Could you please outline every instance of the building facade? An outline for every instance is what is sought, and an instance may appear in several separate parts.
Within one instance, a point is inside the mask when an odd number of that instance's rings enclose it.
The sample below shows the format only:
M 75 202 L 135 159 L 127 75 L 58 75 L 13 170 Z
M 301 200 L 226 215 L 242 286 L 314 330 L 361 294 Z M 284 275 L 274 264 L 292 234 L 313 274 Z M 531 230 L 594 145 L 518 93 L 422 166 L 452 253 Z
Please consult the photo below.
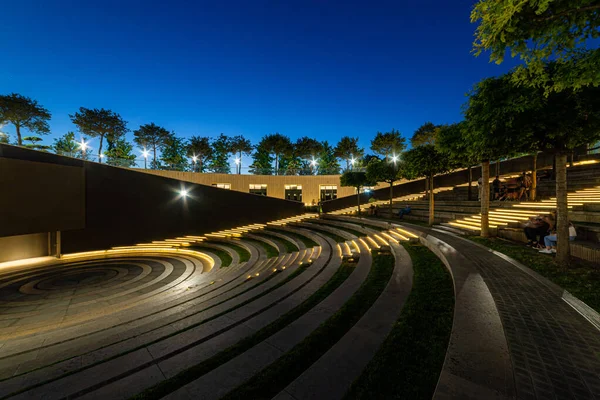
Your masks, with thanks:
M 260 175 L 204 173 L 173 171 L 147 170 L 138 170 L 148 173 L 195 183 L 218 187 L 218 188 L 243 192 L 302 202 L 308 205 L 316 204 L 320 201 L 324 201 L 355 194 L 355 189 L 351 187 L 342 187 L 340 183 L 340 175 Z M 366 188 L 366 190 L 375 189 L 387 186 L 379 184 L 372 188 Z

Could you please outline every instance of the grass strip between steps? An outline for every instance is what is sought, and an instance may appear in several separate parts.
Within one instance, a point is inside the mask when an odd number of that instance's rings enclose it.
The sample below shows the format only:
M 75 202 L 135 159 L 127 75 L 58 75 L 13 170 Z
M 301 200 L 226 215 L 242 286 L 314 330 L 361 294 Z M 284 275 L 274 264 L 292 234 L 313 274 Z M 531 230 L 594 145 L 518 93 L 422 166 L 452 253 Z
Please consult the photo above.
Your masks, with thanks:
M 232 262 L 232 258 L 230 254 L 224 250 L 205 246 L 190 246 L 191 249 L 195 249 L 197 250 L 210 252 L 216 255 L 221 261 L 221 268 L 230 266 Z
M 224 350 L 212 357 L 148 389 L 133 397 L 134 400 L 143 400 L 158 399 L 174 391 L 180 387 L 200 377 L 248 350 L 268 338 L 294 321 L 309 311 L 328 296 L 345 281 L 354 268 L 349 263 L 343 263 L 329 280 L 306 300 L 270 324 L 232 346 Z
M 358 237 L 359 238 L 367 236 L 367 234 L 365 233 L 360 232 L 351 228 L 344 226 L 333 225 L 325 224 L 325 225 L 333 227 L 333 228 L 348 232 Z
M 35 384 L 18 390 L 6 396 L 1 398 L 2 399 L 42 386 L 48 383 L 71 375 L 133 352 L 172 337 L 206 323 L 243 306 L 277 289 L 295 278 L 305 271 L 309 266 L 299 266 L 296 270 L 283 280 L 274 286 L 265 291 L 260 293 L 245 301 L 217 314 L 164 336 L 114 355 L 85 366 L 85 367 L 70 371 L 66 373 L 48 380 L 42 381 Z M 268 277 L 260 281 L 238 294 L 209 307 L 198 311 L 196 314 L 205 311 L 233 298 L 249 291 L 267 282 L 282 271 L 278 271 L 269 275 Z M 197 345 L 210 339 L 238 325 L 234 324 L 193 344 Z M 129 339 L 129 337 L 94 350 L 96 351 L 101 349 Z M 190 317 L 190 314 L 185 317 L 168 323 L 168 325 Z M 262 312 L 274 305 L 272 304 L 267 307 L 257 312 L 258 313 Z M 253 314 L 237 324 L 242 323 L 256 314 Z M 62 361 L 56 361 L 58 362 L 38 368 L 39 369 L 44 368 Z M 251 278 L 242 283 L 250 282 L 256 278 Z M 152 330 L 162 328 L 160 326 Z
M 253 234 L 260 236 L 262 236 L 273 241 L 283 243 L 283 244 L 285 248 L 288 253 L 291 253 L 299 251 L 298 247 L 293 243 L 281 237 L 269 234 L 263 231 L 259 231 L 261 232 L 256 232 Z
M 292 237 L 293 237 L 303 242 L 306 247 L 310 248 L 318 246 L 320 245 L 310 238 L 300 233 L 292 232 L 290 231 L 277 229 L 269 227 L 267 231 L 271 231 L 275 232 Z
M 240 246 L 227 242 L 226 246 L 231 248 L 237 252 L 239 256 L 239 259 L 240 263 L 249 261 L 250 257 L 250 252 L 246 249 Z
M 451 277 L 439 259 L 427 248 L 419 244 L 409 244 L 404 241 L 403 245 L 410 254 L 413 264 L 413 287 L 399 318 L 390 333 L 373 358 L 345 395 L 345 399 L 431 399 L 433 395 L 444 361 L 453 322 L 454 300 L 453 283 Z
M 372 267 L 366 280 L 361 286 L 341 308 L 301 342 L 269 366 L 222 398 L 227 400 L 240 399 L 271 399 L 276 395 L 314 363 L 328 350 L 339 341 L 344 334 L 358 321 L 377 299 L 389 281 L 394 268 L 394 259 L 392 255 L 385 255 L 373 253 L 373 262 Z
M 267 258 L 270 258 L 275 257 L 279 255 L 279 251 L 274 247 L 269 244 L 259 240 L 253 239 L 244 236 L 243 240 L 249 242 L 256 244 L 254 245 L 262 246 L 266 252 Z
M 309 228 L 311 230 L 315 231 L 320 234 L 327 236 L 334 240 L 337 243 L 341 243 L 346 242 L 347 239 L 345 239 L 342 237 L 336 234 L 321 228 L 318 225 L 314 224 L 317 226 Z

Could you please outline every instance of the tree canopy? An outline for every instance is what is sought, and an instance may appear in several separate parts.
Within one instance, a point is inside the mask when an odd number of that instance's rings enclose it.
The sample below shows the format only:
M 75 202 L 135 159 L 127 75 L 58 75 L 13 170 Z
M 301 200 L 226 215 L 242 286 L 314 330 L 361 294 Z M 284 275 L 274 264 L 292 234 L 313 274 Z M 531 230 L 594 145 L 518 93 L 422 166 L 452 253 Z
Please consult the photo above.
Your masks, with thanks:
M 413 178 L 424 177 L 431 177 L 435 175 L 448 172 L 450 168 L 450 160 L 447 154 L 437 150 L 435 146 L 430 144 L 426 144 L 414 148 L 404 153 L 403 157 L 405 165 L 405 170 L 407 175 Z
M 508 49 L 513 57 L 518 56 L 525 61 L 526 65 L 517 67 L 513 76 L 517 82 L 536 87 L 543 86 L 549 91 L 559 91 L 569 88 L 578 88 L 591 85 L 596 86 L 600 85 L 600 52 L 594 39 L 600 37 L 600 5 L 597 0 L 523 0 L 519 1 L 501 0 L 480 0 L 472 10 L 471 21 L 478 24 L 473 45 L 474 53 L 478 55 L 485 51 L 490 51 L 490 60 L 498 63 L 502 62 Z M 554 61 L 558 64 L 555 76 L 551 79 L 545 66 L 549 61 Z
M 12 93 L 8 95 L 0 95 L 0 125 L 8 123 L 14 124 L 17 136 L 17 144 L 22 145 L 21 129 L 23 128 L 39 135 L 51 133 L 48 122 L 51 118 L 51 113 L 36 101 L 16 93 Z
M 195 170 L 195 172 L 204 172 L 205 165 L 206 161 L 210 159 L 212 155 L 213 151 L 209 138 L 207 137 L 192 136 L 188 142 L 187 149 L 187 156 L 192 158 Z
M 54 139 L 54 143 L 52 147 L 57 154 L 62 155 L 73 157 L 77 154 L 78 148 L 79 148 L 75 139 L 75 132 L 68 132 L 59 138 Z
M 91 137 L 99 137 L 98 159 L 102 153 L 103 140 L 106 136 L 111 141 L 115 141 L 122 137 L 128 131 L 127 124 L 120 115 L 110 110 L 104 109 L 91 109 L 80 107 L 77 113 L 70 115 L 71 120 L 78 128 L 80 132 Z
M 169 138 L 170 134 L 168 130 L 152 122 L 152 123 L 141 125 L 138 129 L 134 131 L 134 142 L 141 148 L 145 150 L 149 149 L 153 149 L 153 164 L 157 164 L 157 151 L 164 147 L 167 139 Z
M 213 152 L 210 161 L 210 168 L 212 172 L 219 173 L 230 173 L 231 168 L 229 160 L 229 155 L 231 152 L 231 141 L 229 137 L 222 133 L 212 142 Z
M 352 160 L 358 160 L 363 157 L 364 153 L 364 149 L 358 146 L 358 142 L 359 138 L 354 138 L 347 136 L 343 136 L 337 144 L 334 150 L 334 155 L 338 158 L 345 161 L 346 165 L 346 170 L 349 170 L 351 168 Z
M 124 167 L 131 167 L 135 166 L 135 160 L 136 156 L 133 152 L 133 145 L 125 140 L 124 138 L 119 138 L 115 140 L 108 140 L 108 148 L 105 153 L 107 160 L 107 164 L 110 165 Z
M 439 130 L 441 126 L 440 125 L 436 125 L 431 122 L 426 122 L 417 129 L 414 133 L 411 139 L 411 143 L 412 147 L 416 147 L 425 144 L 435 144 Z
M 381 132 L 377 132 L 376 136 L 371 142 L 371 150 L 374 152 L 387 158 L 394 155 L 398 155 L 404 150 L 406 146 L 406 142 L 404 137 L 402 137 L 399 131 L 392 129 L 391 131 L 383 133 Z
M 277 132 L 275 133 L 264 136 L 259 144 L 260 147 L 274 156 L 275 166 L 275 173 L 276 175 L 280 173 L 280 160 L 282 156 L 289 156 L 292 152 L 293 148 L 290 139 L 287 137 Z

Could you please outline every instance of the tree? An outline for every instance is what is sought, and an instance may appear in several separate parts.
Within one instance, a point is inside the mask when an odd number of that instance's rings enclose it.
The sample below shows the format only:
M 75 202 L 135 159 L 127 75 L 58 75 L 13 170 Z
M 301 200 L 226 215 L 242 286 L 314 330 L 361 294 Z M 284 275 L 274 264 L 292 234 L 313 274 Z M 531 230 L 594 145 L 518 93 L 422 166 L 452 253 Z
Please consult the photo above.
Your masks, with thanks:
M 41 137 L 37 136 L 29 136 L 21 138 L 24 141 L 29 141 L 30 143 L 25 145 L 25 147 L 33 149 L 40 149 L 41 144 L 40 146 L 39 141 L 40 143 L 43 139 Z
M 426 122 L 415 131 L 411 139 L 411 143 L 412 147 L 415 147 L 426 144 L 435 144 L 438 133 L 441 127 L 440 125 L 435 125 L 430 122 Z
M 146 152 L 149 147 L 153 152 L 153 168 L 157 168 L 157 151 L 164 147 L 170 135 L 169 131 L 164 128 L 153 123 L 141 125 L 137 130 L 134 131 L 134 137 L 133 141 Z
M 340 168 L 337 158 L 334 154 L 334 148 L 325 140 L 322 144 L 322 149 L 316 162 L 318 169 L 318 175 L 332 175 L 339 174 Z
M 430 144 L 425 144 L 407 151 L 404 155 L 405 166 L 409 176 L 416 177 L 424 177 L 428 180 L 429 196 L 429 225 L 433 225 L 435 216 L 434 211 L 434 175 L 445 173 L 450 170 L 450 160 L 446 153 L 441 152 L 436 149 L 434 145 Z
M 59 138 L 54 139 L 54 143 L 52 147 L 56 154 L 72 157 L 76 156 L 78 148 L 77 142 L 75 140 L 75 132 L 68 132 Z
M 194 172 L 198 172 L 203 173 L 206 161 L 212 157 L 213 151 L 208 137 L 193 136 L 189 139 L 186 156 L 192 158 L 193 162 Z
M 79 131 L 93 138 L 99 137 L 98 157 L 98 161 L 101 162 L 101 157 L 103 144 L 103 140 L 106 136 L 110 141 L 116 141 L 128 132 L 127 123 L 120 115 L 110 110 L 103 109 L 89 109 L 80 107 L 78 112 L 72 115 L 69 115 L 73 123 L 78 127 Z
M 384 156 L 386 159 L 400 154 L 406 147 L 405 138 L 401 136 L 400 131 L 392 129 L 391 131 L 383 133 L 377 132 L 376 136 L 371 142 L 371 150 L 377 154 Z
M 466 122 L 463 121 L 453 124 L 441 126 L 436 137 L 436 146 L 439 151 L 446 153 L 450 160 L 451 168 L 468 168 L 468 201 L 472 200 L 472 166 L 478 163 L 477 159 L 473 155 L 469 150 L 469 142 L 467 141 L 464 133 L 467 128 Z
M 393 217 L 393 184 L 403 176 L 404 172 L 404 164 L 400 161 L 389 161 L 386 159 L 383 160 L 376 158 L 367 163 L 366 170 L 368 179 L 373 182 L 385 182 L 390 185 L 389 206 L 390 217 Z
M 173 131 L 164 141 L 164 146 L 161 153 L 161 160 L 164 164 L 164 168 L 167 168 L 171 170 L 177 170 L 181 171 L 185 170 L 187 163 L 186 159 L 187 145 L 183 139 L 176 136 Z
M 273 133 L 275 134 L 270 134 L 263 137 L 259 146 L 274 156 L 275 164 L 275 174 L 279 175 L 280 164 L 280 160 L 281 156 L 286 156 L 290 155 L 293 149 L 292 144 L 289 138 L 279 133 Z
M 526 106 L 526 99 L 520 99 L 519 96 L 514 96 L 513 87 L 510 82 L 510 76 L 506 75 L 499 78 L 487 78 L 478 83 L 470 93 L 468 103 L 465 112 L 466 128 L 464 136 L 469 145 L 468 150 L 472 158 L 482 163 L 481 229 L 481 236 L 485 237 L 489 236 L 489 172 L 490 161 L 513 155 L 518 148 L 521 135 L 514 134 L 513 125 L 515 115 Z
M 323 145 L 315 139 L 307 137 L 301 137 L 296 142 L 293 148 L 294 157 L 300 160 L 299 161 L 298 168 L 300 175 L 312 175 L 313 173 L 311 164 L 312 160 L 316 160 L 323 148 Z M 293 162 L 295 164 L 297 160 Z
M 22 144 L 21 129 L 26 129 L 33 133 L 41 135 L 51 133 L 48 122 L 51 118 L 51 113 L 36 101 L 16 93 L 12 93 L 8 95 L 0 95 L 0 125 L 10 123 L 14 125 L 17 136 L 17 143 L 20 147 Z
M 242 136 L 238 135 L 230 139 L 230 150 L 236 157 L 236 164 L 237 174 L 241 174 L 242 164 L 242 154 L 249 155 L 252 153 L 253 147 L 250 141 Z
M 361 212 L 360 207 L 360 191 L 362 187 L 369 186 L 373 186 L 376 184 L 369 179 L 366 172 L 360 171 L 345 171 L 340 178 L 340 182 L 341 186 L 346 187 L 355 187 L 357 195 L 357 199 L 358 215 L 360 216 Z
M 115 140 L 108 140 L 108 148 L 105 154 L 107 161 L 108 165 L 124 167 L 131 167 L 135 166 L 135 160 L 136 156 L 133 152 L 133 145 L 122 138 L 119 138 Z
M 346 170 L 350 170 L 354 165 L 364 154 L 364 149 L 358 146 L 358 138 L 352 138 L 348 136 L 343 136 L 337 144 L 334 150 L 334 155 L 338 158 L 345 160 L 346 164 Z
M 518 133 L 521 140 L 519 150 L 524 151 L 540 151 L 549 152 L 555 155 L 556 171 L 557 225 L 557 251 L 556 262 L 561 267 L 566 268 L 569 263 L 569 241 L 567 181 L 567 156 L 572 153 L 575 148 L 600 140 L 600 87 L 588 87 L 577 90 L 565 89 L 559 92 L 546 92 L 539 88 L 519 87 L 518 92 L 523 105 L 517 111 L 513 117 L 513 130 Z M 548 77 L 554 76 L 554 62 L 546 66 Z
M 500 64 L 509 48 L 513 57 L 518 56 L 525 61 L 526 65 L 517 67 L 513 74 L 513 78 L 516 82 L 534 87 L 542 86 L 546 88 L 546 92 L 600 85 L 600 75 L 597 70 L 600 63 L 600 48 L 588 49 L 589 44 L 597 46 L 598 42 L 591 39 L 600 37 L 600 3 L 596 0 L 527 0 L 517 1 L 480 0 L 472 10 L 471 21 L 479 24 L 477 28 L 473 46 L 476 56 L 485 51 L 490 51 L 490 60 Z M 551 60 L 556 61 L 557 70 L 550 76 L 545 66 Z
M 229 174 L 230 172 L 229 154 L 231 153 L 231 141 L 229 137 L 221 133 L 217 139 L 213 140 L 212 145 L 213 152 L 210 161 L 210 168 L 213 172 L 218 173 L 222 173 Z
M 255 151 L 252 156 L 253 162 L 249 168 L 249 172 L 253 174 L 260 175 L 273 175 L 273 157 L 271 156 L 269 151 L 259 144 L 255 149 Z

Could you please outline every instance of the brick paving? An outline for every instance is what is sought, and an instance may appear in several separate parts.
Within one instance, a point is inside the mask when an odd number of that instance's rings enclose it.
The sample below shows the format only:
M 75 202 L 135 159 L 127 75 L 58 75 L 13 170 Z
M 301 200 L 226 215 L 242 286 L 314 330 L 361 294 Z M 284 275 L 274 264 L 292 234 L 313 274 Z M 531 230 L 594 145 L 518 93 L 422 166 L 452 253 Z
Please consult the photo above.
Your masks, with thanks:
M 449 244 L 475 264 L 490 290 L 496 305 L 503 325 L 513 367 L 517 399 L 600 399 L 600 332 L 562 299 L 560 294 L 539 280 L 488 250 L 462 239 L 441 233 L 431 232 L 430 234 Z

